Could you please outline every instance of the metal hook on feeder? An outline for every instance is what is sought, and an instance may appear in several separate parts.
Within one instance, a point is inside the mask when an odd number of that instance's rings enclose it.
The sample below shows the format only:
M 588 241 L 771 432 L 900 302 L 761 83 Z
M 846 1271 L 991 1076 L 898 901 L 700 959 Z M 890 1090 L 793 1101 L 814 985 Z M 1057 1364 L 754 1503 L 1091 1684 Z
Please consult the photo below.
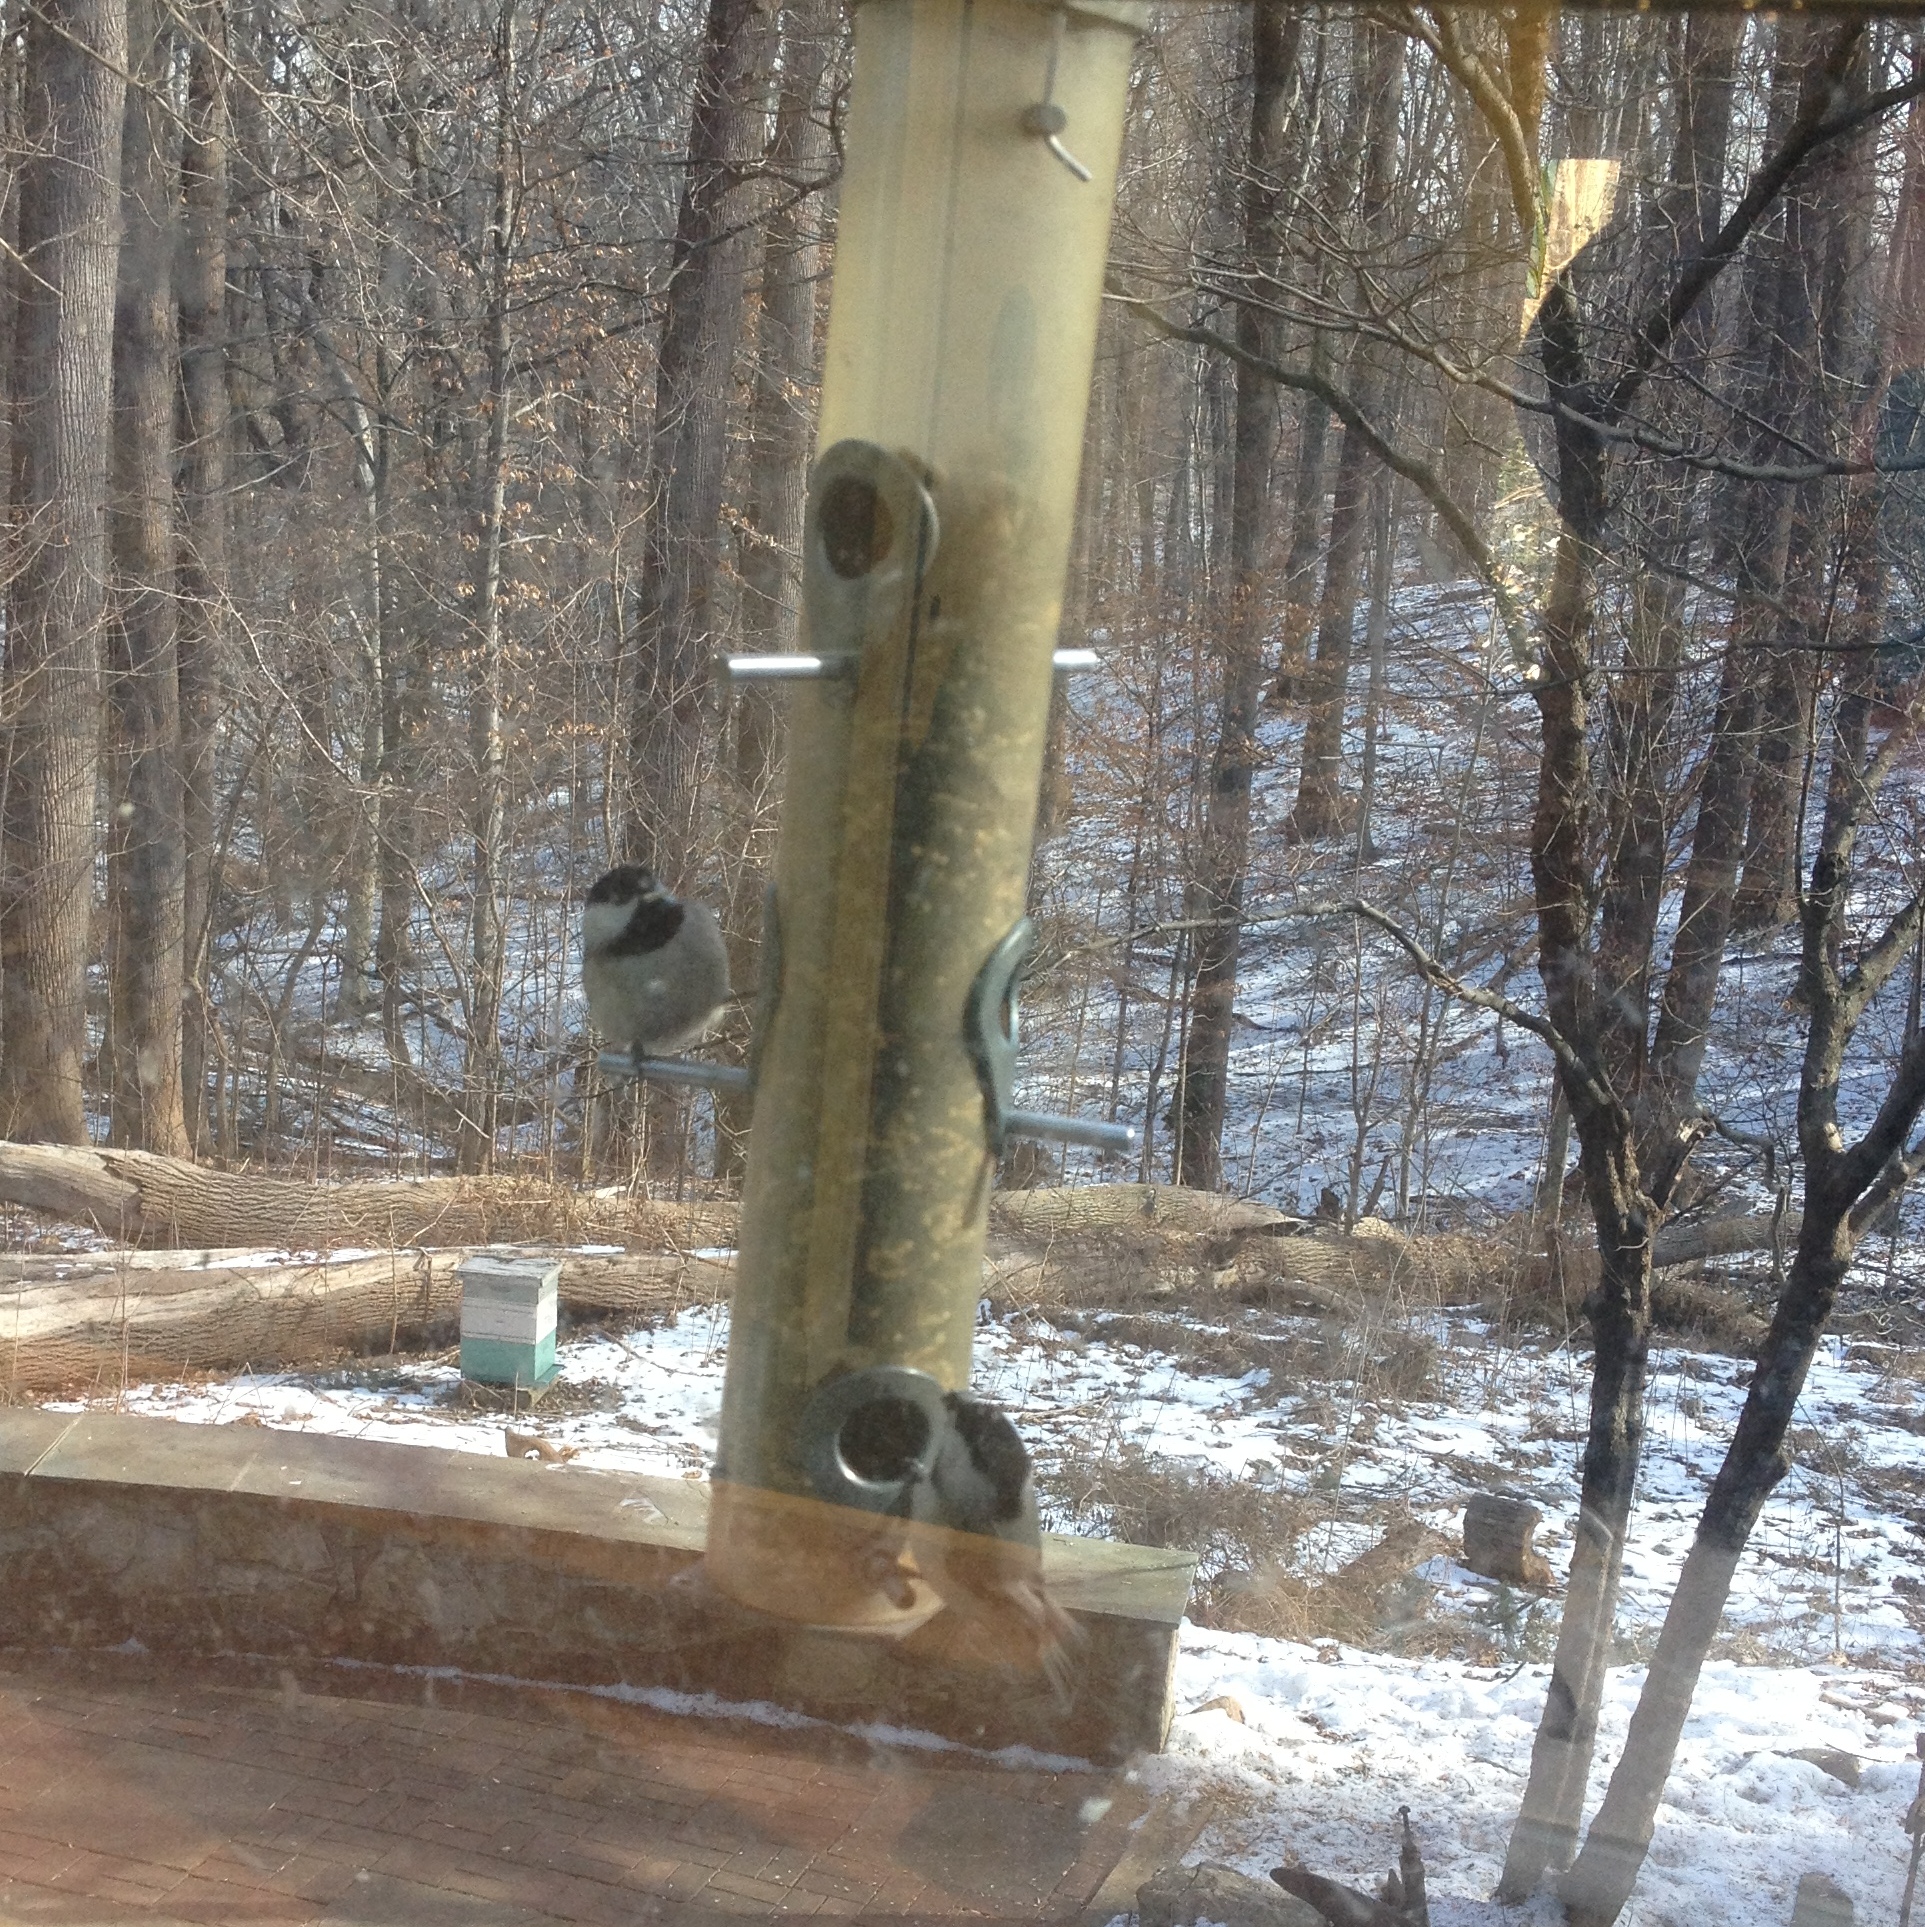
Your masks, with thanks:
M 1018 989 L 1022 970 L 1036 944 L 1035 926 L 1025 915 L 994 948 L 975 977 L 965 1015 L 965 1038 L 984 1099 L 986 1134 L 991 1152 L 1000 1157 L 1010 1137 L 1077 1145 L 1115 1156 L 1133 1156 L 1138 1146 L 1134 1125 L 1015 1108 L 1012 1101 L 1021 1034 Z
M 1060 137 L 1068 123 L 1067 113 L 1054 99 L 1058 59 L 1068 20 L 1067 8 L 1054 9 L 1043 100 L 1023 110 L 1020 123 L 1024 132 L 1042 139 L 1049 151 L 1081 182 L 1088 183 L 1092 178 L 1092 171 L 1065 147 Z

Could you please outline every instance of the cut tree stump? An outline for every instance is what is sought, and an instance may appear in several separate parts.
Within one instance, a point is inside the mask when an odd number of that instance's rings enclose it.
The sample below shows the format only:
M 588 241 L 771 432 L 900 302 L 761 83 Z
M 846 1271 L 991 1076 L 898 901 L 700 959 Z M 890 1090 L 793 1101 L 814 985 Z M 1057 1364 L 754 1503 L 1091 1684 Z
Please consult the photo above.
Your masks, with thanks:
M 1821 1872 L 1807 1872 L 1799 1881 L 1790 1927 L 1854 1927 L 1854 1905 L 1850 1896 L 1827 1875 Z
M 1526 1501 L 1479 1493 L 1466 1503 L 1463 1536 L 1463 1562 L 1468 1569 L 1490 1579 L 1535 1589 L 1548 1588 L 1553 1582 L 1550 1566 L 1533 1547 L 1533 1536 L 1542 1516 L 1538 1508 Z

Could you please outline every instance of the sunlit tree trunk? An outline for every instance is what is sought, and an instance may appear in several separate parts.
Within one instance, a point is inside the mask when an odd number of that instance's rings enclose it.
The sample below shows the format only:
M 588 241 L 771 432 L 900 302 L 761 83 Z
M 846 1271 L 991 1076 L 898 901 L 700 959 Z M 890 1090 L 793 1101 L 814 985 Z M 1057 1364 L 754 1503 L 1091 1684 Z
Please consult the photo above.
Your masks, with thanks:
M 115 749 L 108 852 L 110 1004 L 107 1047 L 110 1141 L 178 1157 L 188 1151 L 181 1092 L 181 1005 L 184 971 L 184 860 L 180 713 L 174 589 L 173 425 L 177 355 L 172 278 L 177 178 L 162 93 L 172 56 L 172 36 L 151 0 L 127 0 L 132 87 L 127 93 L 122 137 L 122 230 L 115 323 L 112 477 L 108 523 L 114 576 L 108 690 Z
M 226 356 L 228 146 L 225 17 L 218 0 L 191 15 L 198 34 L 191 57 L 181 166 L 183 207 L 175 275 L 180 351 L 179 545 L 176 564 L 183 847 L 183 1001 L 181 1069 L 185 1129 L 196 1149 L 205 1149 L 209 1029 L 215 1018 L 207 979 L 215 888 L 214 865 L 216 754 L 227 658 L 227 447 L 230 425 Z

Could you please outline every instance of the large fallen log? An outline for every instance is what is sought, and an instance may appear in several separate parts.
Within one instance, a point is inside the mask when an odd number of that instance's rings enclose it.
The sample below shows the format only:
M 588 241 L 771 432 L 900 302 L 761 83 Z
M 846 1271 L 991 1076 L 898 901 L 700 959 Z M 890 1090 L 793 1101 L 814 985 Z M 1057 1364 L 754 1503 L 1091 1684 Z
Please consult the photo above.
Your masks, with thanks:
M 218 1169 L 135 1151 L 0 1143 L 0 1200 L 87 1225 L 126 1243 L 174 1247 L 271 1243 L 297 1249 L 451 1247 L 503 1242 L 608 1243 L 637 1251 L 733 1245 L 738 1211 L 727 1199 L 673 1203 L 522 1178 L 467 1178 L 319 1183 Z M 1308 1234 L 1323 1251 L 1348 1250 L 1369 1274 L 1405 1267 L 1463 1275 L 1505 1260 L 1506 1237 L 1457 1234 L 1414 1238 L 1371 1220 L 1350 1236 L 1253 1200 L 1173 1186 L 1127 1183 L 996 1192 L 991 1222 L 1034 1248 L 1080 1234 L 1135 1229 L 1177 1238 Z M 1770 1213 L 1664 1227 L 1655 1240 L 1654 1265 L 1659 1270 L 1771 1247 Z M 1787 1213 L 1781 1233 L 1795 1240 L 1799 1219 Z
M 517 1178 L 467 1178 L 321 1183 L 214 1168 L 137 1151 L 0 1143 L 0 1200 L 87 1225 L 128 1243 L 171 1247 L 274 1243 L 297 1249 L 448 1247 L 502 1242 L 611 1243 L 638 1250 L 732 1245 L 737 1207 L 727 1200 L 668 1203 Z M 1261 1203 L 1173 1186 L 1124 1184 L 997 1192 L 991 1210 L 998 1226 L 1034 1241 L 1063 1233 L 1136 1225 L 1175 1235 L 1262 1231 L 1303 1222 Z
M 465 1251 L 419 1249 L 293 1262 L 285 1252 L 217 1250 L 0 1257 L 0 1394 L 100 1387 L 250 1366 L 294 1366 L 452 1341 L 461 1293 L 455 1271 Z M 561 1254 L 560 1296 L 568 1309 L 664 1315 L 726 1297 L 733 1274 L 729 1263 L 672 1254 Z
M 1774 1214 L 1768 1212 L 1661 1227 L 1653 1242 L 1653 1269 L 1670 1269 L 1698 1263 L 1708 1258 L 1771 1250 L 1774 1240 Z M 1800 1213 L 1786 1212 L 1779 1230 L 1787 1252 L 1795 1245 L 1802 1221 Z
M 690 1249 L 732 1244 L 736 1214 L 733 1203 L 663 1203 L 622 1193 L 586 1192 L 538 1180 L 439 1178 L 411 1181 L 317 1183 L 218 1169 L 137 1151 L 0 1143 L 0 1200 L 87 1225 L 130 1245 L 203 1247 L 268 1244 L 300 1250 L 474 1246 L 493 1243 L 607 1244 L 641 1250 Z
M 1133 1227 L 1167 1232 L 1212 1235 L 1277 1228 L 1306 1223 L 1300 1218 L 1254 1200 L 1178 1186 L 1134 1183 L 998 1191 L 992 1198 L 992 1219 L 1000 1228 L 1032 1236 Z

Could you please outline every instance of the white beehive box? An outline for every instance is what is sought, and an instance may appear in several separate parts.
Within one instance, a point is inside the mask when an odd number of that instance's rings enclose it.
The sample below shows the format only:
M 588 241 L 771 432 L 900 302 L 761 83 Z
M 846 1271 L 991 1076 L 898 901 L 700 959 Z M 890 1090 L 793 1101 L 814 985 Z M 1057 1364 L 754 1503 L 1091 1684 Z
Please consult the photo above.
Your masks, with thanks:
M 491 1254 L 468 1258 L 456 1270 L 461 1283 L 460 1352 L 463 1379 L 538 1395 L 556 1377 L 559 1260 Z

